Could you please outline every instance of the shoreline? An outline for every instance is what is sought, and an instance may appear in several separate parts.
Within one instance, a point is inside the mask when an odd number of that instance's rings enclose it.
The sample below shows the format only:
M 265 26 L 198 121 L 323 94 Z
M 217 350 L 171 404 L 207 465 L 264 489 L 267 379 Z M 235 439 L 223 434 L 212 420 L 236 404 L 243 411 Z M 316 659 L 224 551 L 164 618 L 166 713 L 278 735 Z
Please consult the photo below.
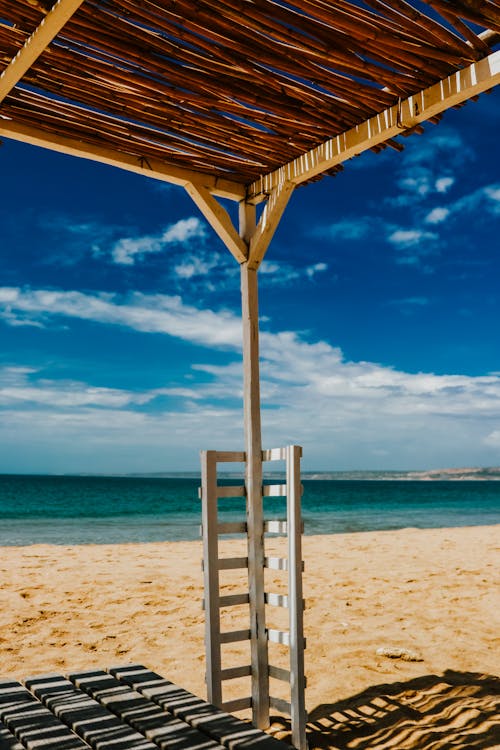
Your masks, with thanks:
M 399 683 L 447 673 L 492 675 L 498 668 L 497 654 L 500 626 L 495 577 L 500 561 L 498 526 L 373 531 L 303 537 L 305 616 L 307 692 L 307 710 L 348 700 L 375 685 Z M 68 546 L 54 545 L 4 546 L 0 562 L 0 676 L 19 679 L 31 675 L 141 662 L 198 695 L 204 696 L 204 617 L 202 607 L 201 541 L 181 541 Z M 222 610 L 223 630 L 239 629 L 247 618 L 246 606 Z M 248 645 L 233 644 L 223 653 L 226 666 L 246 664 Z M 224 594 L 246 591 L 239 571 L 223 571 Z M 416 653 L 423 661 L 406 661 L 377 654 L 379 648 L 403 648 Z M 247 679 L 227 683 L 224 700 L 248 694 Z M 242 539 L 221 542 L 221 556 L 241 553 Z M 282 591 L 281 572 L 268 571 L 267 590 Z M 286 666 L 286 648 L 277 645 L 270 658 L 278 666 Z M 270 626 L 284 627 L 281 610 L 269 607 Z M 280 540 L 268 539 L 265 548 L 279 553 Z M 277 698 L 287 694 L 273 690 Z

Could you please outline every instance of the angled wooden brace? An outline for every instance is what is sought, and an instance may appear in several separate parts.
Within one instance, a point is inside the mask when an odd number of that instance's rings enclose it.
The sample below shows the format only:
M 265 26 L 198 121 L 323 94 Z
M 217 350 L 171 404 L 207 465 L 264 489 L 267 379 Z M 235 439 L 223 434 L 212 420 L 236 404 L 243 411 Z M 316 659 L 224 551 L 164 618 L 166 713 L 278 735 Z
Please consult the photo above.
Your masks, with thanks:
M 250 239 L 248 262 L 250 268 L 257 269 L 261 262 L 267 250 L 294 189 L 294 184 L 289 181 L 282 181 L 276 185 L 273 189 L 264 208 L 261 218 L 253 234 Z
M 84 0 L 58 0 L 55 4 L 2 73 L 0 77 L 0 102 L 2 102 L 9 93 L 19 82 L 32 65 L 54 39 L 71 17 L 78 9 Z
M 227 211 L 211 193 L 207 188 L 200 183 L 188 182 L 184 187 L 209 223 L 238 262 L 243 263 L 247 261 L 248 250 L 246 242 L 242 239 L 236 230 Z

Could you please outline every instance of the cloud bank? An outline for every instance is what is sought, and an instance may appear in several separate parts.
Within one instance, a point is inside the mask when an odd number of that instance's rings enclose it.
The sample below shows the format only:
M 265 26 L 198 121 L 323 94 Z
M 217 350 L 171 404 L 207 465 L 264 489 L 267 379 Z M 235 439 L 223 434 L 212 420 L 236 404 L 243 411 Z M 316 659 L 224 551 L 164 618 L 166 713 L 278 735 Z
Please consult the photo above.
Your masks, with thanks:
M 195 465 L 197 449 L 211 447 L 239 448 L 242 444 L 241 414 L 242 372 L 240 357 L 242 321 L 228 310 L 212 311 L 185 304 L 180 297 L 134 293 L 124 298 L 117 295 L 3 287 L 0 291 L 0 314 L 8 324 L 28 323 L 49 326 L 61 321 L 82 320 L 101 325 L 122 326 L 139 332 L 169 335 L 196 346 L 228 353 L 224 364 L 196 364 L 197 349 L 193 349 L 193 363 L 180 382 L 161 382 L 153 389 L 138 391 L 60 380 L 34 368 L 10 366 L 0 370 L 0 405 L 3 411 L 1 431 L 6 446 L 20 445 L 43 435 L 55 450 L 72 451 L 71 445 L 83 447 L 102 443 L 109 468 L 130 453 L 131 470 L 160 470 L 168 451 L 186 466 Z M 474 461 L 474 456 L 499 456 L 498 423 L 500 416 L 500 373 L 474 377 L 460 374 L 407 373 L 375 363 L 346 361 L 341 350 L 324 341 L 311 341 L 295 331 L 262 331 L 261 348 L 264 437 L 267 445 L 295 442 L 305 445 L 310 468 L 423 468 Z M 399 301 L 411 306 L 428 304 L 422 297 Z

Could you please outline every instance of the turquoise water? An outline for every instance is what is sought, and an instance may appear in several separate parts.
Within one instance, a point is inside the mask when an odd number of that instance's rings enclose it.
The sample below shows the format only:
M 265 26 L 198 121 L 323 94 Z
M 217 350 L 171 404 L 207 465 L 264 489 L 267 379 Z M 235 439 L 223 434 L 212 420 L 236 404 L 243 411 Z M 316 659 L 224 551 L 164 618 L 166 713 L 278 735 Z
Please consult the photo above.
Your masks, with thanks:
M 0 545 L 21 545 L 37 543 L 75 544 L 167 541 L 199 538 L 200 505 L 197 489 L 200 481 L 194 477 L 146 478 L 124 477 L 85 477 L 0 475 Z M 419 528 L 500 524 L 500 481 L 434 481 L 339 479 L 305 479 L 302 506 L 306 534 L 324 534 L 410 527 Z M 221 517 L 226 520 L 242 519 L 244 499 L 226 499 L 219 502 Z M 271 518 L 283 517 L 284 503 L 279 499 L 268 499 L 266 503 L 266 516 Z

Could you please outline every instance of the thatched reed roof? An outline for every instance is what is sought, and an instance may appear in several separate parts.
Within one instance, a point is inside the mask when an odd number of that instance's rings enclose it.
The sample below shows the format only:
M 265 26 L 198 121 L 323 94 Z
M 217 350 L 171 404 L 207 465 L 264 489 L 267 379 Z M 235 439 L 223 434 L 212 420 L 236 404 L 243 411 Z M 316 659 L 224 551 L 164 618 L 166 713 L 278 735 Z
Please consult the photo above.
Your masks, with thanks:
M 500 3 L 493 0 L 364 0 L 291 0 L 88 0 L 73 2 L 78 8 L 2 101 L 0 119 L 26 129 L 121 153 L 143 165 L 152 160 L 246 185 L 311 149 L 489 54 L 500 37 Z M 0 0 L 0 71 L 5 69 L 51 10 L 66 0 Z M 398 145 L 390 139 L 374 148 Z

